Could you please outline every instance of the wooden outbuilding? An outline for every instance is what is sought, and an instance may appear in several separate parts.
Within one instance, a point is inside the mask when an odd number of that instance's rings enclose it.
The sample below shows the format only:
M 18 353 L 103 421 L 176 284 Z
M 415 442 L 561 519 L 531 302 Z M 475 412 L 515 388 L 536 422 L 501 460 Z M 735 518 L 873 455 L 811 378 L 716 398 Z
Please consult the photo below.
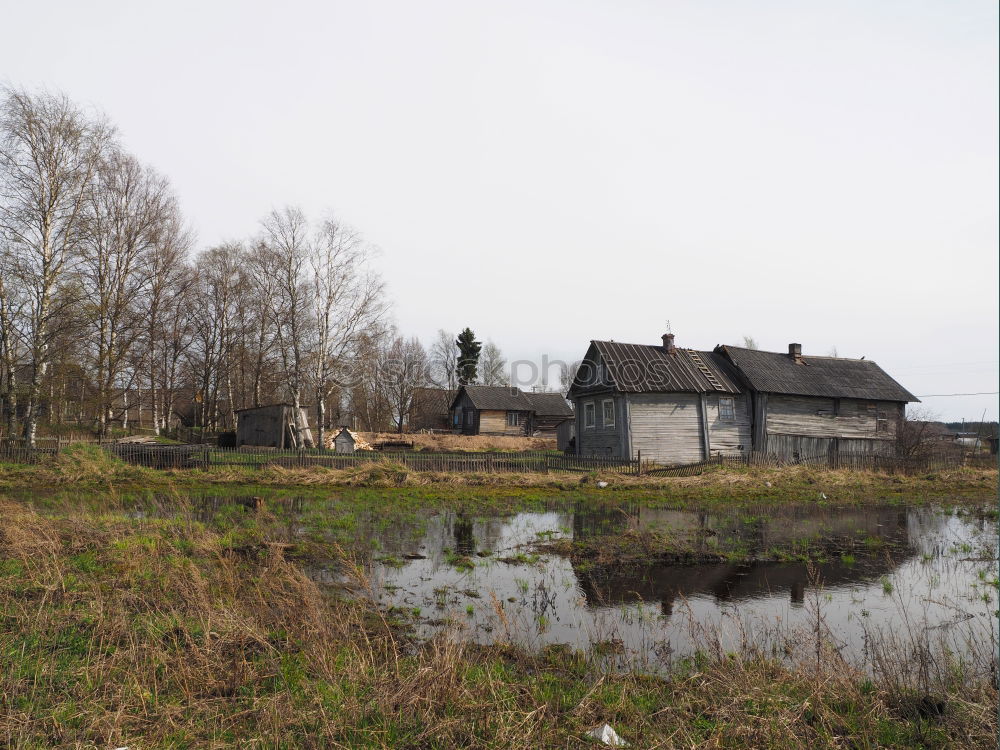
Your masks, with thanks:
M 249 445 L 288 449 L 313 447 L 314 443 L 308 424 L 307 411 L 305 407 L 297 408 L 285 402 L 257 407 L 253 407 L 237 410 L 236 446 Z
M 334 439 L 334 447 L 336 453 L 354 453 L 356 450 L 356 440 L 353 434 L 347 427 L 343 427 Z

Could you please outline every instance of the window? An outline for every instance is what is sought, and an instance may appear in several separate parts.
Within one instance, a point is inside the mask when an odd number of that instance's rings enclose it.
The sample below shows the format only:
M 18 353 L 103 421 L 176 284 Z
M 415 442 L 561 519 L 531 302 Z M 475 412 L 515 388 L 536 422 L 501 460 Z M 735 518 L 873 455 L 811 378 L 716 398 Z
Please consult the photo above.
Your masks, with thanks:
M 591 429 L 595 427 L 595 404 L 592 402 L 588 402 L 584 404 L 584 427 L 587 429 Z
M 889 432 L 889 424 L 888 413 L 880 408 L 876 414 L 876 432 Z
M 464 420 L 466 425 L 470 426 L 474 424 L 474 411 L 466 409 L 463 413 L 464 413 Z
M 507 426 L 512 427 L 518 426 L 519 422 L 519 418 L 520 414 L 516 411 L 508 411 L 506 414 L 506 422 Z
M 730 397 L 719 397 L 719 417 L 720 421 L 726 421 L 730 422 L 735 421 L 735 406 L 734 399 Z
M 606 428 L 615 428 L 615 412 L 614 401 L 611 399 L 607 399 L 602 402 L 602 416 L 603 426 Z

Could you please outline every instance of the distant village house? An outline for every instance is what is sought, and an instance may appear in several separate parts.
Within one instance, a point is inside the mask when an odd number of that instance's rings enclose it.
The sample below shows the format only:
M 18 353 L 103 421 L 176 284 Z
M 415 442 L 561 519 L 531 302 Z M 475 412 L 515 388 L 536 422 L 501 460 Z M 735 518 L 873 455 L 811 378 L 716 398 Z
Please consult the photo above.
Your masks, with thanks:
M 467 435 L 499 435 L 556 437 L 559 426 L 574 417 L 573 410 L 561 393 L 545 393 L 523 392 L 517 387 L 468 385 L 459 389 L 451 405 L 455 427 Z

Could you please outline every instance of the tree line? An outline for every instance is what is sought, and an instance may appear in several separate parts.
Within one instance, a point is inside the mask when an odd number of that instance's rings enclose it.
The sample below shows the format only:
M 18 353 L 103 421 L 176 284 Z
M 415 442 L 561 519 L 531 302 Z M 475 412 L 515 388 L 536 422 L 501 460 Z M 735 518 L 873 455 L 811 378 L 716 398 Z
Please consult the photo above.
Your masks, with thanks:
M 4 436 L 35 443 L 40 425 L 51 432 L 71 426 L 105 437 L 136 424 L 163 435 L 182 425 L 207 431 L 233 429 L 238 409 L 282 401 L 311 408 L 318 441 L 324 445 L 328 428 L 348 423 L 366 430 L 405 429 L 420 388 L 452 390 L 462 383 L 506 384 L 506 362 L 495 343 L 480 344 L 468 327 L 459 337 L 442 329 L 429 347 L 397 330 L 383 279 L 373 265 L 375 250 L 359 232 L 334 217 L 309 218 L 297 207 L 276 208 L 261 220 L 259 230 L 243 239 L 199 250 L 168 179 L 124 149 L 114 126 L 102 115 L 79 106 L 62 94 L 8 88 L 0 91 L 0 409 Z

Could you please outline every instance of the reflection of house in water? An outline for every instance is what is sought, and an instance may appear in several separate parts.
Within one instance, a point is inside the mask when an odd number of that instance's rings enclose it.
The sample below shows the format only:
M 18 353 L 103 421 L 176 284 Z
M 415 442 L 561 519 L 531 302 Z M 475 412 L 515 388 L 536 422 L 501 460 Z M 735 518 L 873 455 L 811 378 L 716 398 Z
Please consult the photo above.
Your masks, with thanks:
M 758 515 L 746 510 L 724 513 L 635 508 L 624 513 L 615 508 L 580 509 L 574 518 L 574 532 L 577 540 L 633 531 L 653 530 L 678 537 L 695 553 L 711 553 L 724 544 L 735 542 L 751 556 L 765 554 L 772 548 L 787 548 L 800 540 L 808 540 L 810 547 L 826 551 L 833 561 L 812 566 L 824 586 L 836 586 L 872 578 L 892 571 L 899 563 L 883 553 L 864 556 L 855 551 L 858 562 L 848 566 L 838 557 L 846 541 L 862 542 L 873 537 L 911 553 L 906 512 L 895 509 L 829 509 L 801 506 L 786 508 L 770 508 Z M 752 562 L 748 563 L 708 563 L 689 565 L 657 563 L 629 568 L 595 568 L 577 574 L 589 605 L 597 606 L 642 600 L 659 600 L 668 613 L 676 597 L 709 593 L 719 600 L 737 600 L 789 590 L 792 602 L 802 602 L 811 575 L 805 563 Z
M 670 614 L 676 598 L 708 594 L 721 601 L 738 601 L 788 591 L 792 603 L 802 603 L 810 580 L 809 568 L 803 563 L 758 562 L 684 565 L 664 564 L 612 569 L 593 568 L 577 575 L 588 604 L 592 606 L 604 606 L 640 601 L 660 602 L 664 614 Z M 838 560 L 814 565 L 814 569 L 824 587 L 838 586 L 867 580 L 891 572 L 901 561 L 882 555 L 859 561 L 852 566 Z
M 773 547 L 790 545 L 798 540 L 807 540 L 815 547 L 837 549 L 847 539 L 861 540 L 871 537 L 895 544 L 908 543 L 907 512 L 892 508 L 862 508 L 852 509 L 803 506 L 735 510 L 718 512 L 654 509 L 635 506 L 613 506 L 594 508 L 579 504 L 574 515 L 574 538 L 579 540 L 629 532 L 652 531 L 672 536 L 687 543 L 693 552 L 711 552 L 720 546 L 719 539 L 738 541 L 751 555 L 763 553 Z

